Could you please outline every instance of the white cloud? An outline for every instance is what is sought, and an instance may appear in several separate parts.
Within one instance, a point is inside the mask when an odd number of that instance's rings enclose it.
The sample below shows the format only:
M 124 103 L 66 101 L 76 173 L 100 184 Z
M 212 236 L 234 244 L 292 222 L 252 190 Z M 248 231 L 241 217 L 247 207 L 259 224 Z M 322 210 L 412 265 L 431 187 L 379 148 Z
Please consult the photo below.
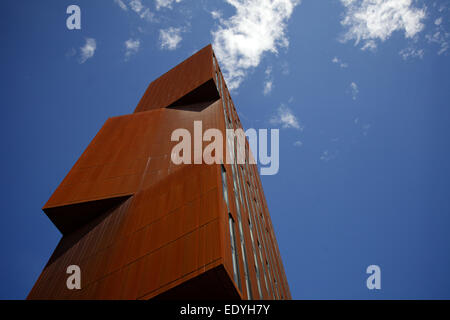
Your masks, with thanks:
M 321 161 L 327 162 L 336 158 L 337 156 L 337 152 L 331 152 L 328 150 L 324 150 L 321 155 L 320 158 Z
M 131 0 L 129 3 L 130 8 L 142 19 L 145 19 L 149 21 L 154 21 L 154 15 L 150 10 L 150 9 L 144 6 L 142 2 L 142 0 Z
M 283 128 L 292 128 L 296 129 L 303 130 L 303 128 L 299 123 L 297 118 L 296 117 L 288 107 L 283 104 L 278 108 L 277 113 L 274 117 L 271 118 L 270 123 L 276 125 L 282 125 Z
M 441 23 L 440 24 L 436 24 L 435 32 L 433 34 L 429 34 L 425 36 L 429 43 L 434 43 L 438 44 L 440 48 L 438 52 L 438 56 L 444 53 L 449 49 L 450 45 L 449 43 L 450 33 L 445 30 Z
M 129 4 L 132 10 L 136 12 L 136 13 L 140 13 L 141 11 L 145 9 L 143 4 L 142 4 L 141 0 L 131 0 Z
M 373 126 L 369 123 L 364 124 L 359 118 L 355 118 L 354 121 L 355 125 L 361 130 L 363 135 L 366 137 L 369 131 L 372 127 Z
M 404 31 L 405 38 L 412 38 L 421 31 L 424 27 L 423 21 L 426 15 L 425 9 L 413 7 L 412 0 L 340 0 L 346 10 L 344 17 L 341 23 L 347 30 L 342 39 L 343 42 L 354 40 L 356 45 L 362 42 L 362 50 L 371 49 L 375 49 L 377 45 L 376 41 L 385 41 L 396 31 Z
M 162 8 L 167 8 L 171 9 L 174 2 L 177 3 L 181 2 L 181 0 L 156 0 L 156 9 L 158 10 Z
M 448 42 L 447 41 L 443 41 L 442 43 L 441 41 L 441 48 L 438 52 L 438 55 L 440 55 L 444 53 L 448 50 L 449 46 Z
M 360 48 L 364 51 L 368 49 L 373 51 L 375 50 L 377 46 L 375 41 L 373 40 L 369 40 L 367 41 L 366 41 L 364 45 Z
M 151 12 L 149 8 L 143 5 L 142 0 L 128 0 L 128 7 L 127 5 L 124 0 L 114 0 L 114 2 L 123 10 L 128 12 L 128 8 L 129 8 L 138 15 L 141 19 L 145 19 L 149 21 L 154 21 L 155 19 L 155 15 Z
M 126 51 L 125 54 L 126 58 L 128 58 L 132 55 L 137 53 L 139 51 L 140 45 L 141 43 L 139 39 L 134 40 L 131 38 L 124 42 Z
M 353 101 L 354 99 L 355 101 L 359 92 L 359 90 L 357 84 L 354 82 L 353 81 L 350 85 L 350 89 Z
M 441 16 L 440 18 L 436 19 L 434 23 L 435 23 L 435 25 L 439 26 L 439 24 L 440 26 L 443 20 Z
M 267 80 L 264 85 L 263 95 L 264 94 L 265 95 L 271 94 L 269 93 L 271 92 L 273 88 L 273 84 L 272 80 Z
M 332 62 L 338 65 L 342 68 L 346 68 L 348 67 L 348 63 L 344 63 L 342 60 L 337 57 L 334 57 L 332 60 Z
M 291 16 L 296 5 L 300 4 L 300 0 L 225 0 L 236 9 L 236 14 L 227 19 L 220 20 L 219 28 L 212 32 L 214 49 L 223 68 L 228 87 L 232 90 L 237 89 L 244 79 L 248 70 L 256 67 L 260 64 L 263 54 L 268 52 L 277 54 L 279 47 L 288 47 L 289 42 L 285 34 L 287 26 L 287 22 Z
M 121 0 L 114 0 L 114 1 L 122 10 L 127 11 L 128 9 L 126 4 Z
M 210 12 L 213 19 L 218 19 L 219 21 L 222 17 L 222 12 L 218 10 L 214 10 Z
M 449 33 L 438 31 L 437 31 L 432 35 L 427 35 L 426 38 L 430 43 L 436 43 L 440 46 L 440 50 L 438 51 L 438 55 L 440 55 L 448 50 L 449 46 L 449 44 L 447 40 L 449 37 Z
M 422 49 L 416 49 L 411 47 L 407 47 L 409 48 L 402 49 L 399 53 L 403 60 L 406 60 L 410 58 L 418 58 L 422 59 L 424 55 L 424 50 Z
M 303 146 L 303 142 L 299 140 L 297 141 L 296 141 L 292 144 L 297 147 L 302 147 Z
M 179 43 L 182 41 L 181 32 L 182 32 L 181 28 L 177 28 L 171 27 L 167 29 L 161 29 L 160 31 L 160 35 L 161 49 L 174 50 L 178 47 Z
M 272 67 L 268 67 L 265 72 L 266 78 L 265 80 L 263 94 L 266 95 L 270 94 L 273 88 L 273 82 L 272 71 Z
M 285 61 L 281 63 L 281 70 L 282 74 L 286 76 L 290 74 L 290 70 L 289 63 L 286 61 Z
M 97 47 L 96 42 L 96 40 L 92 38 L 86 38 L 86 41 L 84 46 L 80 48 L 81 54 L 80 59 L 80 63 L 82 64 L 94 56 Z
M 373 126 L 370 124 L 366 124 L 362 126 L 363 134 L 365 136 L 367 136 L 369 129 Z

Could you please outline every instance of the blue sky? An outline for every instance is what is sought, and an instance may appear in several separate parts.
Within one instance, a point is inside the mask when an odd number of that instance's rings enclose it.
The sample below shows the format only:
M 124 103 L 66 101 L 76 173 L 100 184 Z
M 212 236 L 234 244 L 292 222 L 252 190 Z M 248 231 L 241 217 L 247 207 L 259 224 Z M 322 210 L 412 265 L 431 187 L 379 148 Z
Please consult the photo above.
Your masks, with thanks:
M 265 0 L 205 1 L 181 0 L 63 1 L 59 0 L 25 1 L 4 0 L 0 13 L 2 47 L 0 51 L 2 111 L 0 131 L 2 192 L 0 234 L 0 299 L 25 298 L 60 238 L 60 234 L 40 209 L 108 117 L 131 113 L 151 81 L 208 43 L 213 44 L 245 128 L 280 128 L 280 172 L 273 176 L 264 176 L 262 180 L 293 298 L 298 299 L 385 299 L 450 298 L 450 195 L 450 153 L 448 139 L 450 135 L 450 49 L 450 1 L 370 0 L 339 0 L 323 1 Z M 382 290 L 370 292 L 365 285 L 367 265 L 380 265 L 382 274 Z M 81 30 L 67 30 L 65 9 L 73 3 L 81 7 Z

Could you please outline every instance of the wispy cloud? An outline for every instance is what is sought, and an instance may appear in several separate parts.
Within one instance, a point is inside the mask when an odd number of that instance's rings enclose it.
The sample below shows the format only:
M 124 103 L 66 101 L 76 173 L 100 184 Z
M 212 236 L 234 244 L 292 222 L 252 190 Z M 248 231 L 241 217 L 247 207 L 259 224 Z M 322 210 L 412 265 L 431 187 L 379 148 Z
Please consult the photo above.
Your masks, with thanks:
M 422 59 L 424 55 L 424 50 L 422 49 L 416 49 L 412 47 L 407 47 L 409 48 L 402 49 L 399 53 L 403 60 L 407 60 L 411 58 L 418 58 Z
M 182 30 L 181 28 L 177 28 L 171 27 L 169 28 L 160 30 L 160 45 L 161 49 L 171 50 L 175 50 L 179 45 L 182 40 L 181 34 Z
M 178 3 L 182 1 L 180 0 L 157 0 L 155 1 L 156 9 L 159 10 L 162 8 L 167 8 L 172 9 L 172 4 L 174 3 Z
M 365 124 L 363 125 L 362 126 L 362 130 L 363 130 L 362 132 L 364 136 L 367 136 L 369 129 L 371 129 L 372 125 L 370 124 Z
M 222 12 L 219 10 L 214 10 L 210 12 L 211 15 L 213 19 L 218 19 L 218 20 L 222 19 Z
M 135 12 L 141 19 L 144 19 L 150 21 L 154 21 L 155 17 L 154 13 L 151 12 L 149 8 L 143 5 L 142 0 L 131 0 L 129 3 L 131 10 Z
M 264 84 L 263 94 L 266 95 L 270 94 L 273 88 L 273 82 L 272 71 L 272 67 L 268 67 L 265 72 L 266 78 Z
M 422 31 L 424 27 L 423 21 L 426 15 L 426 9 L 414 7 L 411 0 L 340 0 L 346 10 L 341 24 L 348 29 L 342 39 L 343 42 L 354 40 L 356 45 L 361 44 L 361 50 L 374 49 L 377 47 L 377 41 L 385 41 L 396 31 L 403 31 L 406 38 L 412 38 Z
M 94 56 L 97 47 L 96 42 L 97 41 L 93 38 L 86 38 L 86 41 L 84 46 L 80 48 L 80 57 L 79 61 L 81 65 L 82 64 L 86 62 L 86 61 Z
M 439 45 L 440 47 L 439 52 L 438 50 L 438 55 L 440 55 L 446 52 L 449 48 L 449 44 L 448 40 L 450 36 L 450 33 L 437 31 L 432 35 L 427 35 L 426 38 L 430 43 L 435 43 Z
M 324 150 L 320 156 L 320 160 L 326 162 L 330 161 L 336 158 L 338 153 L 336 152 L 338 151 L 332 152 L 331 152 L 328 150 Z
M 114 1 L 122 10 L 127 11 L 128 9 L 127 5 L 121 0 L 114 0 Z
M 129 1 L 121 0 L 114 0 L 115 3 L 124 11 L 128 11 L 128 9 L 132 9 L 130 10 L 134 12 L 142 19 L 144 19 L 150 21 L 155 21 L 155 17 L 154 13 L 150 11 L 150 9 L 143 4 L 142 0 L 127 0 Z
M 358 117 L 354 119 L 354 123 L 357 127 L 361 129 L 362 134 L 366 137 L 369 131 L 372 127 L 373 126 L 369 123 L 365 123 L 365 125 Z
M 140 13 L 141 11 L 145 10 L 145 9 L 144 5 L 143 5 L 141 0 L 131 0 L 129 4 L 132 10 L 136 12 L 136 13 Z
M 264 83 L 264 87 L 263 94 L 266 95 L 270 94 L 271 90 L 272 92 L 273 85 L 273 81 L 271 80 L 266 80 L 265 85 Z
M 351 82 L 350 86 L 350 90 L 352 97 L 353 100 L 356 100 L 357 98 L 357 94 L 358 96 L 359 90 L 358 86 L 355 82 Z
M 296 147 L 302 147 L 303 146 L 303 142 L 299 140 L 296 141 L 292 144 Z
M 287 26 L 287 22 L 291 16 L 296 5 L 300 4 L 300 0 L 225 0 L 236 9 L 236 14 L 227 19 L 221 19 L 220 24 L 216 30 L 212 32 L 213 38 L 213 46 L 223 68 L 228 87 L 232 90 L 238 88 L 246 76 L 248 70 L 258 66 L 264 53 L 268 52 L 277 54 L 279 48 L 288 47 L 289 42 L 285 34 Z
M 283 104 L 282 103 L 278 109 L 277 108 L 277 113 L 270 119 L 270 123 L 276 125 L 281 125 L 283 129 L 284 128 L 292 128 L 300 130 L 303 130 L 303 128 L 299 123 L 298 119 L 297 118 L 293 113 L 290 108 Z
M 282 74 L 286 76 L 290 74 L 290 70 L 289 63 L 287 61 L 283 61 L 281 64 L 281 70 Z
M 348 67 L 348 63 L 343 62 L 341 59 L 335 56 L 332 60 L 333 63 L 338 65 L 342 68 L 346 68 Z
M 139 51 L 141 42 L 140 41 L 139 39 L 133 39 L 131 38 L 124 42 L 125 48 L 125 56 L 127 60 L 131 55 L 137 54 L 136 53 Z
M 434 22 L 434 26 L 435 26 L 434 30 L 432 34 L 428 34 L 425 36 L 428 42 L 437 44 L 439 46 L 438 55 L 442 55 L 442 54 L 446 53 L 450 46 L 449 39 L 450 41 L 450 32 L 447 31 L 444 26 L 442 17 L 438 17 Z M 443 8 L 441 12 L 445 10 L 445 8 Z

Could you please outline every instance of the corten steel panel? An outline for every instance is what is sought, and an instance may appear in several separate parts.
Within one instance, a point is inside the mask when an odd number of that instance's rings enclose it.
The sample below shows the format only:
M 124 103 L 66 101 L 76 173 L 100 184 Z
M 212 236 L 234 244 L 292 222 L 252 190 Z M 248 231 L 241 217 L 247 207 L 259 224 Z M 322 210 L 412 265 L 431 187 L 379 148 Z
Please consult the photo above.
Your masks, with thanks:
M 134 112 L 140 112 L 154 109 L 163 108 L 169 106 L 178 100 L 207 82 L 212 79 L 212 47 L 209 45 L 204 48 L 166 73 L 150 84 Z
M 96 175 L 92 176 L 86 175 L 80 182 L 72 172 L 93 166 L 104 166 L 104 160 L 116 173 L 109 171 L 111 175 L 134 175 L 140 171 L 129 172 L 114 164 L 124 162 L 123 158 L 132 162 L 133 158 L 125 152 L 117 152 L 112 160 L 96 157 L 97 148 L 104 148 L 101 141 L 106 135 L 103 131 L 110 132 L 109 127 L 121 127 L 123 136 L 139 136 L 131 132 L 138 132 L 148 139 L 150 146 L 140 153 L 133 153 L 137 157 L 148 156 L 147 164 L 141 168 L 140 178 L 135 189 L 131 189 L 132 197 L 124 198 L 125 204 L 98 217 L 82 228 L 65 235 L 29 296 L 30 299 L 52 298 L 65 299 L 93 298 L 104 299 L 135 299 L 144 296 L 148 298 L 161 292 L 175 283 L 181 284 L 199 274 L 222 264 L 221 235 L 219 224 L 219 167 L 206 165 L 183 165 L 177 166 L 170 162 L 171 146 L 162 141 L 170 141 L 170 135 L 173 130 L 181 126 L 193 132 L 193 120 L 202 120 L 204 130 L 217 126 L 217 113 L 221 105 L 216 102 L 199 112 L 167 109 L 140 113 L 135 115 L 110 119 L 76 164 L 61 186 L 73 186 L 88 181 L 97 189 L 102 189 L 107 176 Z M 63 214 L 66 208 L 80 205 L 72 192 L 59 197 L 52 196 L 45 208 L 51 215 Z M 66 267 L 72 264 L 78 265 L 87 273 L 82 278 L 83 289 L 74 293 L 65 287 Z M 143 127 L 147 125 L 145 118 L 156 112 L 160 120 L 146 133 Z M 89 205 L 93 197 L 85 197 L 80 204 Z M 142 263 L 146 271 L 133 274 Z M 113 197 L 118 193 L 113 190 L 105 198 Z M 139 287 L 133 277 L 139 277 Z
M 29 295 L 29 299 L 171 299 L 189 294 L 188 298 L 248 298 L 244 280 L 243 253 L 238 245 L 241 292 L 234 281 L 228 222 L 228 213 L 237 221 L 233 178 L 230 165 L 225 163 L 230 207 L 228 211 L 223 196 L 220 165 L 176 165 L 171 162 L 171 151 L 176 142 L 170 141 L 174 129 L 185 128 L 193 134 L 193 121 L 202 121 L 203 131 L 215 127 L 225 132 L 225 118 L 212 64 L 212 48 L 208 46 L 152 83 L 133 114 L 108 119 L 104 125 L 43 208 L 45 212 L 64 235 Z M 271 248 L 263 253 L 263 259 L 272 261 L 274 275 L 279 274 L 285 299 L 290 297 L 275 238 L 266 234 L 264 245 Z M 253 297 L 258 298 L 249 226 L 244 222 L 243 228 Z M 71 291 L 66 288 L 66 268 L 70 265 L 79 265 L 82 271 L 82 289 Z M 273 232 L 259 178 L 257 181 L 257 191 L 269 229 Z M 252 213 L 242 203 L 241 208 L 242 221 L 246 222 Z M 274 297 L 263 288 L 263 299 L 269 299 Z M 240 122 L 233 107 L 233 118 L 240 127 Z M 257 176 L 254 165 L 251 172 Z M 229 95 L 226 84 L 224 94 Z M 236 232 L 238 244 L 241 236 Z M 242 184 L 249 177 L 242 177 Z

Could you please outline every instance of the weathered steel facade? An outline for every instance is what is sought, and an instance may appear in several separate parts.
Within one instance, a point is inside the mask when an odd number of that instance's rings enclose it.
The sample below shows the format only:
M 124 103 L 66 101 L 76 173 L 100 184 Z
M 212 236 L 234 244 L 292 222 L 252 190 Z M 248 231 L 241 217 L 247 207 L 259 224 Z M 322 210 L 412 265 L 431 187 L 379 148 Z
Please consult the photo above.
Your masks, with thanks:
M 175 129 L 184 128 L 193 133 L 193 121 L 202 121 L 203 131 L 213 127 L 224 131 L 242 127 L 210 44 L 150 84 L 133 114 L 109 118 L 42 209 L 64 235 L 29 294 L 29 299 L 291 299 L 289 289 L 256 165 L 246 164 L 189 164 L 175 165 L 171 160 L 172 149 L 178 142 L 171 142 L 171 134 Z M 66 285 L 68 265 L 80 265 L 82 289 L 70 291 Z

